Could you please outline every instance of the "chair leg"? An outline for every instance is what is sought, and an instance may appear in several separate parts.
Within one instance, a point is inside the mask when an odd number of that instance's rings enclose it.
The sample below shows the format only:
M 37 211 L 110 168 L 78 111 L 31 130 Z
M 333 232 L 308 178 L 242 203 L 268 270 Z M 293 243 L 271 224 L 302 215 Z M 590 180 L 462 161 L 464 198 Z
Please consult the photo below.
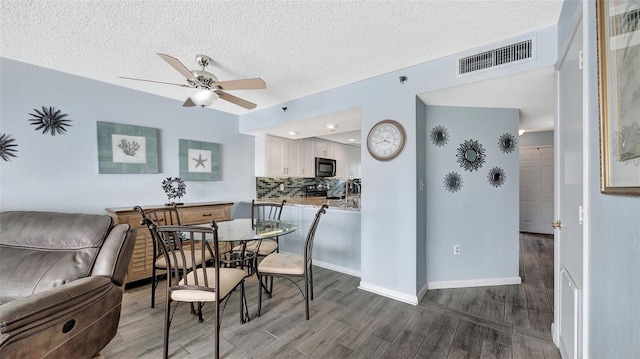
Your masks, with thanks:
M 258 274 L 258 306 L 257 315 L 259 318 L 261 313 L 262 295 L 262 290 L 263 292 L 262 283 L 262 276 Z
M 268 279 L 270 283 L 269 286 L 269 290 L 268 295 L 269 293 L 269 298 L 272 298 L 273 296 L 273 283 L 274 277 L 272 276 Z
M 203 322 L 202 309 L 204 305 L 204 302 L 199 302 L 198 305 L 198 312 L 197 310 L 198 316 L 198 322 L 201 323 Z
M 155 291 L 157 286 L 157 282 L 156 271 L 155 265 L 152 265 L 152 277 L 151 296 L 151 308 L 154 308 L 155 306 Z
M 249 321 L 250 320 L 248 312 L 248 306 L 247 306 L 245 290 L 244 283 L 244 279 L 241 284 L 240 297 L 240 323 L 243 324 Z
M 170 294 L 168 293 L 166 301 L 165 310 L 165 314 L 164 337 L 163 358 L 166 359 L 168 358 L 169 332 L 170 328 L 170 315 L 171 303 Z
M 305 276 L 305 293 L 304 297 L 305 301 L 305 308 L 306 320 L 309 320 L 309 282 L 307 276 Z
M 214 328 L 215 330 L 215 359 L 219 359 L 220 355 L 220 302 L 218 294 L 216 296 L 218 300 L 215 301 L 215 314 L 216 324 Z
M 309 266 L 309 270 L 310 288 L 310 295 L 311 295 L 310 299 L 312 300 L 314 299 L 313 282 L 312 265 Z

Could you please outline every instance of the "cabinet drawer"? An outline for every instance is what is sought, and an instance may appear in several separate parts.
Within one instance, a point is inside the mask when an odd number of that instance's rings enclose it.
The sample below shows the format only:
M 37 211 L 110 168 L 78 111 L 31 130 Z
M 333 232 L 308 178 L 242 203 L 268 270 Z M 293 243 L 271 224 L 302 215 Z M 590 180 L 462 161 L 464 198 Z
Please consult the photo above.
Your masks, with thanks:
M 209 208 L 196 210 L 197 209 L 188 209 L 184 210 L 181 214 L 181 219 L 184 224 L 198 224 L 207 223 L 213 220 L 219 221 L 228 220 L 230 216 L 230 209 L 228 206 L 220 207 Z

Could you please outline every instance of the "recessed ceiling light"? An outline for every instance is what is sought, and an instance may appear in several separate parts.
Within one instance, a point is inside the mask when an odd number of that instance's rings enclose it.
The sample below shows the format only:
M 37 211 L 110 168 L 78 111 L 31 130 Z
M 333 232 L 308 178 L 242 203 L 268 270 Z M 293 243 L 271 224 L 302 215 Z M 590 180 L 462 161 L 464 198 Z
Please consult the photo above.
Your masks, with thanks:
M 355 139 L 351 138 L 347 141 L 354 142 L 355 142 Z
M 334 130 L 337 126 L 334 124 L 326 124 L 326 127 L 331 130 Z
M 288 134 L 292 136 L 296 135 L 297 133 L 294 131 L 288 131 Z

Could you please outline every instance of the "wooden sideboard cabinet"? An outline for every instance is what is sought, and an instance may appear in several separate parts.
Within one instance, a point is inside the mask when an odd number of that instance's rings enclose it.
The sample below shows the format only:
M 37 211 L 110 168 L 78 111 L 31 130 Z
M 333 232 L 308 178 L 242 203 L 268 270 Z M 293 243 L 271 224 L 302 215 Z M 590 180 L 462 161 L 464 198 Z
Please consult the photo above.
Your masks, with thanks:
M 140 224 L 141 220 L 140 214 L 131 207 L 122 208 L 106 208 L 107 214 L 113 218 L 116 223 L 124 223 L 129 224 L 134 228 L 138 229 L 136 238 L 136 242 L 132 258 L 128 268 L 127 282 L 133 282 L 149 278 L 151 278 L 153 260 L 153 243 L 148 228 Z M 198 224 L 209 223 L 212 219 L 218 221 L 226 221 L 231 219 L 231 212 L 232 202 L 205 202 L 203 203 L 194 203 L 177 206 L 182 224 Z M 161 205 L 156 205 L 152 206 L 140 206 L 144 209 L 150 209 L 164 207 Z

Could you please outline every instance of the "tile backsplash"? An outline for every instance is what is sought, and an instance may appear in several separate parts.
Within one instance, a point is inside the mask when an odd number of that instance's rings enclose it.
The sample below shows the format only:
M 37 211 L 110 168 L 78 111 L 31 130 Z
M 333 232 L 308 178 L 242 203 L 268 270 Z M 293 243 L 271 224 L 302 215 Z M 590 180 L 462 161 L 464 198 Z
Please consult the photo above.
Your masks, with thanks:
M 321 177 L 313 178 L 296 178 L 264 177 L 256 177 L 256 190 L 257 198 L 269 198 L 297 196 L 305 195 L 304 186 L 312 184 L 322 183 L 328 185 L 328 196 L 339 196 L 344 195 L 344 179 L 325 178 Z M 283 185 L 284 190 L 280 190 L 280 185 Z

